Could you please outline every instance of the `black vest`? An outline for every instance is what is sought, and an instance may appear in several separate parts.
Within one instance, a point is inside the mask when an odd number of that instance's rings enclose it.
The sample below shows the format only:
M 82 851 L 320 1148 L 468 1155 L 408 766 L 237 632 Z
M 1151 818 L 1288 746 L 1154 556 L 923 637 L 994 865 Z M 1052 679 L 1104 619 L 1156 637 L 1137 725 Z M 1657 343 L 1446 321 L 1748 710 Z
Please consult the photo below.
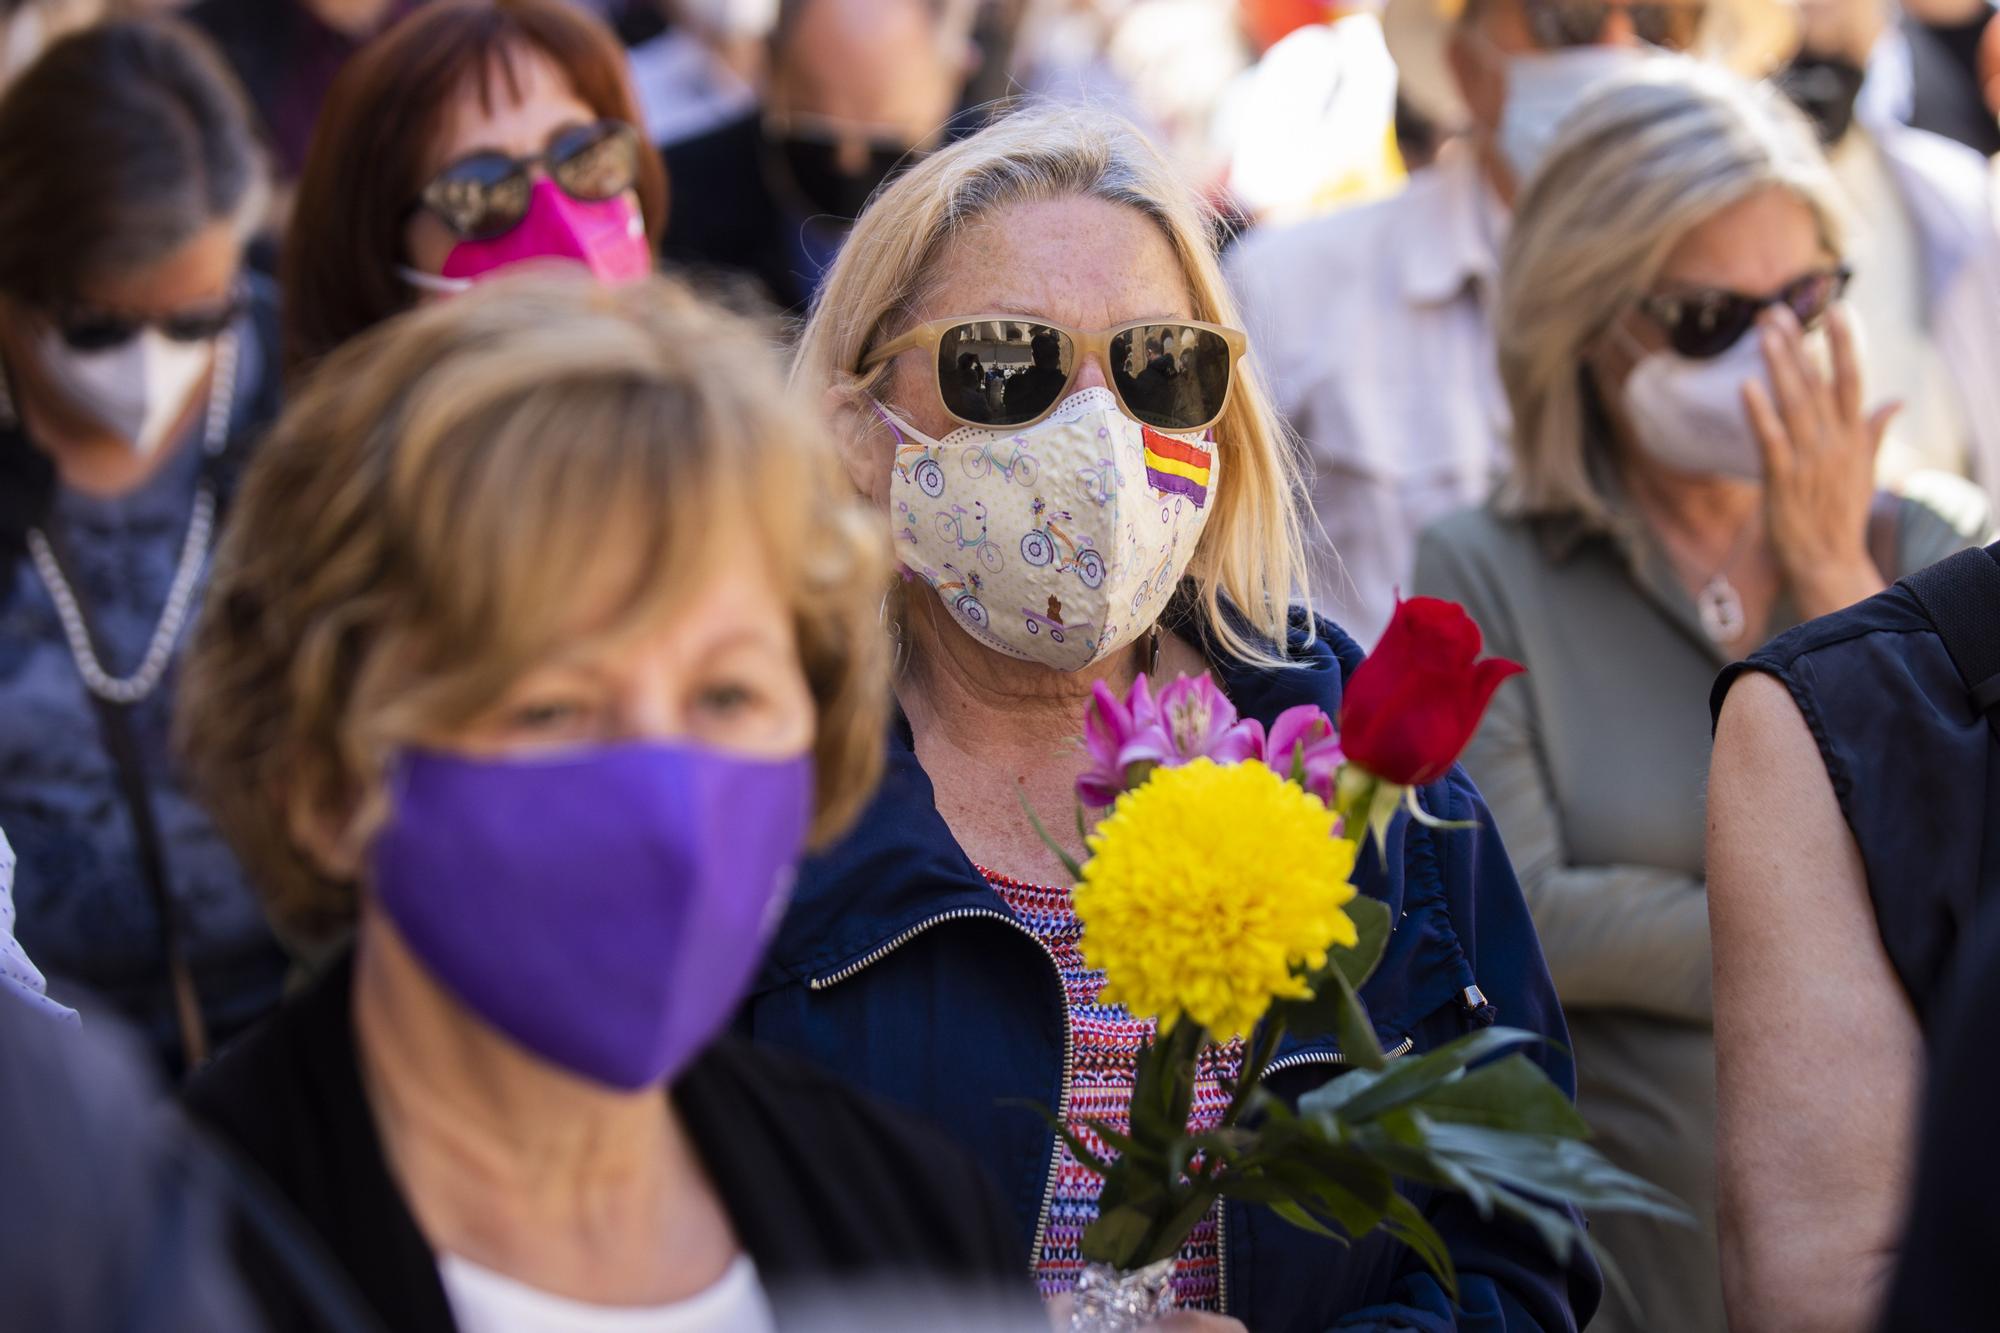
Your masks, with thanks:
M 1928 1034 L 1961 940 L 1971 939 L 1973 920 L 1982 903 L 2000 899 L 2000 740 L 1918 598 L 1900 583 L 1858 605 L 1797 627 L 1723 673 L 1712 694 L 1711 709 L 1718 714 L 1729 687 L 1745 670 L 1762 671 L 1784 682 L 1818 744 L 1844 817 L 1860 848 L 1881 940 Z

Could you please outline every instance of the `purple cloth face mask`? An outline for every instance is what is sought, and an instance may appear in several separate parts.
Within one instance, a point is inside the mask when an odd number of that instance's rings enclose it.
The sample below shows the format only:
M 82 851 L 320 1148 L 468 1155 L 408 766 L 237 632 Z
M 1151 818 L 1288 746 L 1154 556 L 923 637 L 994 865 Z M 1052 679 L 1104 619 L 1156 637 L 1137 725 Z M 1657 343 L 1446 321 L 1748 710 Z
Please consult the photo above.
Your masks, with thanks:
M 633 1091 L 673 1077 L 721 1030 L 745 992 L 785 905 L 812 816 L 812 767 L 808 756 L 776 761 L 742 758 L 692 745 L 629 743 L 532 758 L 483 759 L 419 750 L 405 752 L 392 787 L 394 815 L 370 851 L 375 899 L 430 974 L 483 1020 L 541 1058 L 599 1083 Z

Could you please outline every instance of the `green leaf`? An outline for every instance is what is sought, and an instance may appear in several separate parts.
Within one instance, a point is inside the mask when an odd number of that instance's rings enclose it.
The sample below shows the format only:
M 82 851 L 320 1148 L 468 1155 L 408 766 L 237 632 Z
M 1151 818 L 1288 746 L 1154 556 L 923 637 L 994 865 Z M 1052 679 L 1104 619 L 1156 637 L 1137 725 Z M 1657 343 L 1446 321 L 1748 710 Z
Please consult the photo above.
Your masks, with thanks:
M 1349 1063 L 1365 1070 L 1381 1070 L 1388 1063 L 1365 1006 L 1344 974 L 1337 970 L 1328 978 L 1335 986 L 1339 1001 L 1336 1013 L 1336 1033 L 1343 1054 Z
M 1568 1202 L 1588 1211 L 1632 1212 L 1683 1223 L 1691 1221 L 1677 1199 L 1663 1189 L 1614 1165 L 1593 1147 L 1576 1139 L 1517 1133 L 1469 1124 L 1437 1123 L 1430 1126 L 1427 1136 L 1430 1152 L 1505 1188 L 1554 1201 Z
M 1475 829 L 1479 827 L 1476 821 L 1447 821 L 1431 815 L 1421 807 L 1416 787 L 1403 788 L 1404 802 L 1414 821 L 1428 829 L 1443 831 L 1455 831 Z
M 1075 858 L 1050 835 L 1029 803 L 1025 790 L 1017 790 L 1018 801 L 1027 816 L 1034 831 L 1065 868 L 1073 884 L 1081 882 L 1083 875 L 1082 867 Z
M 1416 1099 L 1471 1064 L 1512 1048 L 1543 1040 L 1539 1033 L 1496 1026 L 1468 1034 L 1425 1054 L 1400 1058 L 1382 1077 L 1364 1085 L 1354 1085 L 1351 1077 L 1336 1079 L 1300 1099 L 1301 1116 L 1337 1113 L 1350 1122 L 1369 1119 L 1387 1110 Z
M 1566 1095 L 1527 1057 L 1517 1053 L 1465 1073 L 1434 1088 L 1413 1104 L 1435 1120 L 1483 1125 L 1491 1128 L 1577 1139 L 1589 1137 L 1589 1126 Z
M 1354 992 L 1371 976 L 1385 949 L 1393 922 L 1387 904 L 1360 894 L 1348 903 L 1345 909 L 1357 927 L 1358 941 L 1354 949 L 1330 949 L 1326 965 L 1306 979 L 1314 994 L 1308 999 L 1281 1002 L 1273 1007 L 1273 1018 L 1293 1031 L 1317 1036 L 1339 1032 L 1341 1009 L 1347 1003 L 1335 980 L 1342 976 Z
M 1400 1109 L 1389 1113 L 1382 1120 L 1359 1127 L 1340 1148 L 1345 1152 L 1358 1155 L 1407 1180 L 1463 1193 L 1482 1217 L 1489 1217 L 1493 1209 L 1492 1190 L 1477 1174 L 1430 1150 L 1425 1130 L 1426 1121 Z
M 1293 1191 L 1294 1196 L 1309 1201 L 1316 1212 L 1337 1222 L 1351 1237 L 1363 1237 L 1381 1222 L 1394 1189 L 1392 1175 L 1379 1164 L 1351 1157 L 1336 1163 L 1317 1160 L 1296 1160 L 1272 1163 L 1266 1174 L 1271 1184 Z
M 1340 971 L 1357 990 L 1368 980 L 1381 960 L 1393 926 L 1391 911 L 1386 903 L 1363 894 L 1357 894 L 1344 908 L 1356 926 L 1359 939 L 1352 949 L 1338 948 L 1330 952 L 1329 963 Z
M 1455 1305 L 1459 1298 L 1459 1289 L 1454 1265 L 1447 1246 L 1422 1213 L 1402 1194 L 1392 1194 L 1383 1224 L 1385 1231 L 1411 1248 L 1445 1287 L 1447 1294 Z
M 1169 1142 L 1185 1135 L 1193 1097 L 1197 1055 L 1207 1035 L 1204 1027 L 1183 1016 L 1166 1033 L 1158 1033 L 1138 1054 L 1131 1106 L 1132 1137 L 1155 1147 L 1163 1155 Z
M 1141 1266 L 1173 1256 L 1178 1253 L 1188 1235 L 1214 1204 L 1215 1192 L 1208 1188 L 1196 1188 L 1183 1197 L 1172 1211 L 1163 1215 L 1157 1220 L 1149 1242 L 1140 1261 Z
M 1131 1203 L 1102 1211 L 1086 1230 L 1080 1245 L 1082 1256 L 1090 1261 L 1108 1264 L 1126 1272 L 1143 1266 L 1141 1255 L 1154 1218 L 1150 1212 Z
M 1350 1237 L 1318 1220 L 1297 1203 L 1285 1200 L 1268 1203 L 1271 1210 L 1282 1219 L 1301 1229 L 1333 1240 L 1345 1246 L 1351 1245 Z
M 1389 860 L 1388 834 L 1402 801 L 1403 792 L 1408 789 L 1386 782 L 1376 781 L 1370 792 L 1366 816 L 1366 828 L 1384 862 Z

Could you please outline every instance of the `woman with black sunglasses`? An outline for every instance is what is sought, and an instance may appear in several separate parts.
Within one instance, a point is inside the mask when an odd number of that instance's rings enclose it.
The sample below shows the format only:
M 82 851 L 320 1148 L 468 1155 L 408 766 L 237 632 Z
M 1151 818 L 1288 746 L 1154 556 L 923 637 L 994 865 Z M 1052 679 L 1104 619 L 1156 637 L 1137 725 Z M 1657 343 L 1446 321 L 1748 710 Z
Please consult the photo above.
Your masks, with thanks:
M 1497 308 L 1501 371 L 1513 412 L 1516 473 L 1492 506 L 1435 525 L 1419 545 L 1417 590 L 1466 602 L 1498 651 L 1528 665 L 1525 687 L 1501 693 L 1464 761 L 1489 798 L 1521 877 L 1576 1040 L 1581 1106 L 1613 1160 L 1669 1188 L 1698 1213 L 1700 1231 L 1625 1216 L 1598 1219 L 1595 1231 L 1633 1284 L 1639 1310 L 1608 1309 L 1596 1328 L 1715 1331 L 1725 1328 L 1716 1234 L 1714 1037 L 1702 797 L 1711 741 L 1703 707 L 1717 670 L 1783 629 L 1870 596 L 1890 580 L 1970 543 L 1984 525 L 1980 496 L 1957 482 L 1964 511 L 1874 493 L 1873 460 L 1894 406 L 1871 401 L 1859 376 L 1858 333 L 1838 302 L 1847 276 L 1833 183 L 1804 119 L 1775 95 L 1693 62 L 1666 59 L 1605 84 L 1575 110 L 1516 207 Z M 1763 1169 L 1785 1170 L 1775 1149 Z
M 243 247 L 267 200 L 266 170 L 241 93 L 214 52 L 194 31 L 166 22 L 125 22 L 84 30 L 51 46 L 0 102 L 0 432 L 0 820 L 18 852 L 19 934 L 61 998 L 85 1009 L 108 1005 L 134 1021 L 168 1067 L 183 1067 L 276 1002 L 284 965 L 235 860 L 181 785 L 165 736 L 183 630 L 202 597 L 212 543 L 245 447 L 276 412 L 276 318 L 271 291 L 242 269 Z
M 318 122 L 301 180 L 282 262 L 287 369 L 300 370 L 367 328 L 419 302 L 465 291 L 486 276 L 523 261 L 579 265 L 607 283 L 628 282 L 652 272 L 654 244 L 666 220 L 666 179 L 660 157 L 635 128 L 640 116 L 621 47 L 604 23 L 568 0 L 431 0 L 364 47 L 337 78 Z

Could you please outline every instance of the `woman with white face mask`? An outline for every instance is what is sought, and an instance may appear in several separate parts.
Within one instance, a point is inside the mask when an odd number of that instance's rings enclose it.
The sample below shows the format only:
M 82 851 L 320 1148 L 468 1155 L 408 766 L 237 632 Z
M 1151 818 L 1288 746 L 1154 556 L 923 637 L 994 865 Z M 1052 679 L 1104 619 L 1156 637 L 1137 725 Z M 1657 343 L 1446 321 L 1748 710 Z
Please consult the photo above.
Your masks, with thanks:
M 0 443 L 0 819 L 20 856 L 18 933 L 60 999 L 86 1010 L 105 1005 L 137 1023 L 167 1067 L 186 1065 L 276 1001 L 284 965 L 235 861 L 180 784 L 166 746 L 168 708 L 183 631 L 202 594 L 212 540 L 244 449 L 276 411 L 276 317 L 269 291 L 242 271 L 243 243 L 267 199 L 266 171 L 241 93 L 204 39 L 175 23 L 136 20 L 89 28 L 57 42 L 7 90 L 0 111 Z
M 1433 526 L 1419 547 L 1417 589 L 1466 602 L 1498 651 L 1528 665 L 1527 686 L 1499 697 L 1464 760 L 1489 797 L 1520 874 L 1576 1039 L 1581 1105 L 1608 1155 L 1687 1200 L 1705 1225 L 1694 1232 L 1627 1218 L 1599 1218 L 1595 1229 L 1636 1289 L 1637 1314 L 1611 1307 L 1598 1327 L 1721 1331 L 1725 1327 L 1714 1231 L 1714 1059 L 1702 801 L 1710 738 L 1703 707 L 1717 670 L 1779 631 L 1861 599 L 1972 540 L 1985 526 L 1982 498 L 1967 485 L 1944 506 L 1873 493 L 1873 458 L 1894 405 L 1870 402 L 1857 370 L 1857 333 L 1838 303 L 1847 277 L 1831 180 L 1804 119 L 1773 95 L 1693 62 L 1661 59 L 1594 92 L 1572 113 L 1518 206 L 1502 272 L 1499 363 L 1514 415 L 1515 476 L 1492 506 Z
M 1015 114 L 924 160 L 883 190 L 858 221 L 805 331 L 795 375 L 836 406 L 848 474 L 894 538 L 902 573 L 884 593 L 884 617 L 901 659 L 885 785 L 844 841 L 808 863 L 743 1020 L 756 1039 L 803 1052 L 933 1119 L 981 1157 L 1009 1200 L 1046 1297 L 1058 1298 L 1077 1281 L 1081 1233 L 1098 1212 L 1098 1181 L 1023 1102 L 1082 1117 L 1120 1114 L 1150 1022 L 1096 998 L 1102 977 L 1083 965 L 1064 869 L 1028 824 L 1023 799 L 1083 855 L 1068 816 L 1087 757 L 1079 739 L 1090 692 L 1209 673 L 1240 714 L 1269 723 L 1286 707 L 1311 703 L 1332 712 L 1361 651 L 1343 631 L 1294 607 L 1303 568 L 1297 464 L 1269 407 L 1192 194 L 1129 125 L 1093 114 L 1052 110 Z M 1566 1039 L 1522 897 L 1476 790 L 1457 773 L 1425 789 L 1426 807 L 1469 822 L 1456 832 L 1393 824 L 1386 857 L 1365 859 L 1357 883 L 1397 920 L 1384 962 L 1363 990 L 1387 1051 L 1422 1052 L 1494 1019 Z M 1348 1249 L 1258 1208 L 1229 1202 L 1198 1222 L 1176 1265 L 1172 1327 L 1320 1333 L 1365 1310 L 1369 1326 L 1450 1327 L 1453 1303 L 1412 1252 L 1379 1235 Z M 1417 1190 L 1457 1261 L 1464 1318 L 1491 1329 L 1572 1329 L 1588 1318 L 1601 1290 L 1594 1264 L 1560 1265 L 1532 1237 Z M 1289 1098 L 1326 1080 L 1342 1062 L 1332 1033 L 1289 1034 L 1269 1090 Z M 1222 1043 L 1190 1114 L 1197 1128 L 1216 1123 L 1243 1050 Z M 1551 1045 L 1534 1054 L 1561 1086 L 1573 1078 L 1566 1051 Z M 960 369 L 970 356 L 1002 392 L 970 389 Z

